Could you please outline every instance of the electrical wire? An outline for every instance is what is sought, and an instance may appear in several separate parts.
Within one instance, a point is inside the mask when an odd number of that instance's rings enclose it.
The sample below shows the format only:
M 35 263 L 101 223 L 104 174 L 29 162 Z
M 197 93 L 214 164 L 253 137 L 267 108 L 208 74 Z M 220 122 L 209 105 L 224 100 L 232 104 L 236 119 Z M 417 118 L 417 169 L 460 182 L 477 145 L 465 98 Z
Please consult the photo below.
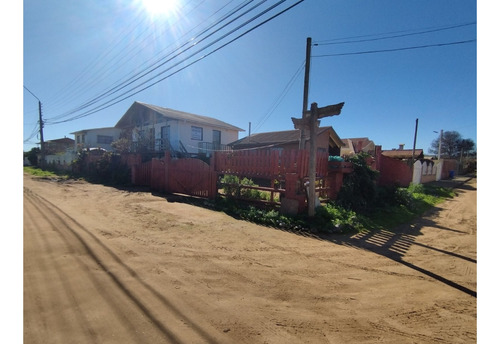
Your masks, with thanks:
M 454 45 L 464 44 L 469 43 L 476 42 L 476 39 L 469 40 L 452 42 L 440 43 L 424 45 L 398 48 L 386 49 L 375 50 L 363 51 L 343 53 L 334 53 L 330 54 L 312 55 L 311 57 L 317 58 L 341 56 L 358 55 L 368 54 L 381 53 L 400 51 L 426 48 L 435 47 L 440 47 Z
M 290 91 L 291 87 L 295 82 L 300 74 L 300 73 L 305 67 L 305 59 L 299 67 L 295 72 L 287 83 L 282 91 L 273 103 L 268 111 L 257 123 L 254 129 L 257 133 L 260 128 L 269 118 L 276 109 L 281 103 L 286 95 Z
M 144 86 L 145 84 L 160 76 L 173 68 L 186 61 L 190 58 L 206 49 L 262 16 L 282 3 L 287 0 L 282 0 L 256 15 L 228 33 L 225 34 L 190 56 L 177 63 L 172 67 L 167 68 L 151 78 L 129 90 L 106 102 L 83 113 L 74 116 L 68 119 L 50 123 L 55 124 L 66 122 L 85 117 L 108 108 L 137 94 L 157 84 L 174 75 L 211 55 L 239 39 L 249 33 L 293 8 L 305 0 L 298 1 L 292 5 L 256 25 L 234 38 L 195 60 L 156 81 L 152 82 L 151 84 Z M 135 92 L 128 95 L 127 94 L 142 86 L 144 87 Z
M 389 39 L 418 35 L 459 28 L 476 24 L 476 22 L 469 22 L 467 23 L 459 24 L 450 26 L 425 29 L 415 32 L 398 34 L 396 33 L 407 32 L 409 31 L 400 31 L 368 35 L 334 39 L 328 40 L 316 41 L 312 43 L 316 46 L 342 44 L 355 43 L 375 41 Z M 367 37 L 378 36 L 381 35 L 391 35 L 391 36 L 353 40 L 351 38 L 358 38 Z
M 134 25 L 130 25 L 122 30 L 115 38 L 108 48 L 99 55 L 85 68 L 80 72 L 78 76 L 62 90 L 72 90 L 66 92 L 64 98 L 58 97 L 58 102 L 49 100 L 50 104 L 57 105 L 63 102 L 68 98 L 75 94 L 82 94 L 93 88 L 103 78 L 111 73 L 111 71 L 115 71 L 121 67 L 120 61 L 127 57 L 129 61 L 140 52 L 140 46 L 154 33 L 152 32 L 136 44 L 129 49 L 130 45 L 126 47 L 107 60 L 106 58 L 115 52 L 116 48 L 128 39 L 130 42 L 130 38 L 137 28 L 141 26 L 148 18 L 145 14 L 146 12 L 144 9 L 138 12 L 131 22 L 138 23 Z M 134 37 L 134 42 L 142 36 L 151 30 L 146 27 Z M 76 89 L 71 89 L 71 86 L 79 81 L 80 83 Z M 202 4 L 204 0 L 185 15 L 187 16 L 197 7 Z M 102 61 L 107 61 L 98 68 L 95 68 Z M 187 7 L 192 0 L 184 4 L 182 8 Z M 111 65 L 115 69 L 105 69 Z M 137 50 L 136 54 L 132 55 L 133 50 Z M 80 81 L 85 76 L 87 80 Z M 92 70 L 93 74 L 88 73 Z
M 96 103 L 100 100 L 106 97 L 116 93 L 131 85 L 135 82 L 155 71 L 169 62 L 173 60 L 224 28 L 262 4 L 268 0 L 264 0 L 238 16 L 220 28 L 199 40 L 199 41 L 192 42 L 192 41 L 210 30 L 221 23 L 228 18 L 236 13 L 254 0 L 250 0 L 233 10 L 216 23 L 205 30 L 200 34 L 166 56 L 162 59 L 169 57 L 175 52 L 186 46 L 190 42 L 190 46 L 164 61 L 159 60 L 146 69 L 134 75 L 123 82 L 78 107 L 61 115 L 51 118 L 52 121 L 56 119 L 66 117 L 74 113 L 82 110 Z M 200 52 L 200 49 L 196 53 L 181 61 L 182 62 L 190 58 Z M 179 62 L 173 66 L 162 72 L 165 72 L 173 68 L 179 64 Z M 141 87 L 144 83 L 143 83 L 135 87 Z M 149 82 L 152 78 L 145 81 Z M 202 49 L 206 49 L 209 45 Z M 211 45 L 217 42 L 216 40 Z M 281 0 L 282 2 L 287 0 Z

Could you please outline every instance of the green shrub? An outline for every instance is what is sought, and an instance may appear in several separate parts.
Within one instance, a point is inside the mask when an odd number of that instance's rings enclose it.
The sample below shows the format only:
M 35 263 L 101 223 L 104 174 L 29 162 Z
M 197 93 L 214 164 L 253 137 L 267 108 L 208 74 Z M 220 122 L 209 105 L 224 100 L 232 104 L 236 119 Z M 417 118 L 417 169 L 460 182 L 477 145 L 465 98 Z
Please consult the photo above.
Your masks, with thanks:
M 240 197 L 252 200 L 269 200 L 270 197 L 267 193 L 254 189 L 242 187 L 244 186 L 258 186 L 252 180 L 246 177 L 240 180 L 238 176 L 230 175 L 224 175 L 221 179 L 222 187 L 224 194 L 228 197 L 233 197 L 238 198 Z
M 249 199 L 257 200 L 266 199 L 266 196 L 261 193 L 260 191 L 255 189 L 241 188 L 240 195 L 241 193 L 241 197 Z M 240 184 L 242 185 L 249 186 L 256 186 L 256 185 L 252 180 L 245 177 L 241 180 Z
M 337 204 L 344 208 L 353 210 L 357 212 L 366 213 L 375 203 L 377 193 L 376 180 L 379 174 L 378 171 L 372 170 L 366 163 L 366 158 L 369 156 L 365 153 L 360 153 L 345 160 L 353 163 L 353 172 L 344 176 L 343 184 L 337 196 Z
M 354 230 L 359 230 L 363 227 L 359 217 L 353 210 L 346 209 L 341 206 L 331 203 L 316 208 L 316 215 L 314 219 L 313 225 L 319 232 L 346 232 Z
M 73 177 L 82 177 L 91 182 L 115 185 L 128 185 L 131 181 L 131 173 L 130 168 L 123 164 L 121 162 L 120 156 L 109 152 L 103 153 L 98 159 L 93 162 L 89 162 L 89 152 L 85 151 L 81 151 L 78 155 L 76 160 L 72 162 L 72 171 Z
M 397 188 L 394 194 L 394 203 L 400 205 L 402 205 L 410 209 L 414 208 L 415 199 L 413 194 L 409 189 L 405 188 Z
M 228 197 L 239 197 L 240 195 L 240 189 L 238 185 L 239 183 L 239 179 L 237 176 L 231 175 L 224 175 L 221 179 L 222 187 L 224 194 Z

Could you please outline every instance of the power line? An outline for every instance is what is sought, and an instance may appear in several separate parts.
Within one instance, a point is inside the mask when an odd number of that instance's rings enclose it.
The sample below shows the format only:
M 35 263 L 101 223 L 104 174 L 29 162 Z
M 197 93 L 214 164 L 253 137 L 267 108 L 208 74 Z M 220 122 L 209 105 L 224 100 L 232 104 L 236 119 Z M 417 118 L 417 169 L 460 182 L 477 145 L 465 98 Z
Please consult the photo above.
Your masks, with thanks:
M 77 93 L 86 92 L 99 82 L 99 78 L 102 78 L 110 73 L 111 69 L 104 69 L 111 65 L 114 66 L 114 71 L 120 68 L 119 62 L 128 56 L 128 61 L 129 60 L 139 53 L 140 43 L 142 43 L 154 33 L 151 33 L 145 37 L 137 44 L 130 49 L 129 50 L 130 45 L 122 49 L 116 54 L 107 60 L 104 59 L 112 54 L 114 49 L 131 36 L 137 28 L 147 20 L 146 12 L 144 9 L 138 12 L 136 16 L 132 20 L 133 23 L 140 19 L 138 23 L 133 26 L 129 25 L 125 28 L 114 38 L 113 43 L 90 63 L 87 67 L 83 69 L 75 79 L 66 86 L 63 90 L 67 90 L 66 95 L 63 99 L 60 95 L 57 99 L 60 99 L 59 103 L 64 101 L 72 95 Z M 135 41 L 148 32 L 148 28 L 144 28 L 134 39 Z M 86 79 L 75 88 L 71 90 L 70 86 L 80 81 L 86 75 Z M 100 68 L 90 69 L 96 67 L 99 62 L 104 60 L 105 62 Z M 135 55 L 130 55 L 134 50 L 138 50 Z M 93 75 L 91 75 L 87 72 L 93 69 Z M 192 0 L 191 1 L 183 5 L 184 9 Z M 205 0 L 198 4 L 195 8 L 205 1 Z M 57 102 L 51 101 L 51 103 L 57 104 Z M 192 10 L 185 15 L 188 16 Z
M 305 63 L 303 60 L 300 66 L 295 72 L 290 79 L 280 94 L 273 103 L 273 104 L 266 114 L 258 121 L 255 127 L 255 132 L 259 131 L 258 130 L 267 120 L 276 109 L 278 106 L 283 100 L 286 94 L 290 91 L 291 87 L 294 83 L 298 77 L 300 72 L 304 69 Z
M 264 0 L 238 16 L 215 31 L 204 37 L 198 41 L 193 41 L 221 23 L 255 0 L 250 0 L 236 8 L 205 30 L 175 50 L 145 69 L 135 74 L 131 77 L 124 81 L 76 108 L 61 115 L 50 118 L 53 120 L 65 117 L 89 107 L 95 104 L 102 99 L 108 96 L 110 96 L 120 91 L 153 72 L 210 37 L 262 4 L 268 0 Z M 160 73 L 164 73 L 197 54 L 198 53 L 216 43 L 229 34 L 222 37 L 194 53 Z M 190 43 L 190 46 L 182 50 L 173 56 L 158 65 L 161 60 L 170 56 L 175 52 L 185 47 Z M 131 89 L 133 90 L 141 86 L 155 78 L 158 74 Z M 228 34 L 240 28 L 239 27 Z M 287 0 L 281 0 L 282 2 Z
M 442 43 L 431 44 L 425 45 L 408 47 L 376 50 L 364 51 L 355 52 L 341 53 L 328 54 L 316 55 L 311 56 L 317 58 L 326 57 L 344 56 L 353 55 L 358 55 L 369 54 L 380 53 L 400 51 L 418 49 L 434 47 L 439 47 L 446 46 L 463 44 L 475 42 L 477 39 L 473 39 L 469 40 L 461 41 Z
M 211 46 L 252 22 L 263 15 L 275 8 L 286 0 L 281 0 L 237 27 L 229 32 L 218 38 L 193 54 L 176 63 L 175 65 L 164 70 L 144 82 L 108 101 L 83 113 L 62 121 L 53 122 L 50 124 L 57 124 L 85 117 L 110 107 L 135 95 L 157 84 L 174 75 L 211 55 L 239 39 L 249 33 L 293 8 L 304 1 L 304 0 L 297 1 L 297 2 L 274 15 L 249 29 L 241 34 L 204 55 L 160 79 L 150 84 L 145 86 L 144 85 L 182 63 Z M 144 87 L 133 93 L 125 95 L 142 86 Z
M 359 36 L 318 41 L 313 42 L 315 46 L 344 44 L 353 43 L 367 42 L 381 40 L 410 36 L 419 35 L 447 30 L 459 28 L 476 24 L 476 22 L 470 22 L 466 23 L 449 26 L 425 29 L 415 32 L 405 33 L 400 32 L 408 32 L 408 30 L 403 31 L 399 31 L 384 33 Z M 378 36 L 380 35 L 391 35 L 391 36 L 372 38 L 353 40 L 349 39 L 356 38 Z
M 24 90 L 25 89 L 34 97 L 39 101 L 40 101 L 40 99 L 30 91 L 27 87 L 23 85 Z

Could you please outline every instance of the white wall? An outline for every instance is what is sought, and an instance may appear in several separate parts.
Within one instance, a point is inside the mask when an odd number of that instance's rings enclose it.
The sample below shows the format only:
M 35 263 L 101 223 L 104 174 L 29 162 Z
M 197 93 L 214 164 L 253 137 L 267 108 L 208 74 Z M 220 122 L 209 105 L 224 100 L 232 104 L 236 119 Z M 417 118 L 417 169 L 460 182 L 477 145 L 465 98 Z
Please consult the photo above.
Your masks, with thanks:
M 45 156 L 45 160 L 47 164 L 51 164 L 53 163 L 58 166 L 63 167 L 69 167 L 70 164 L 71 166 L 72 161 L 76 159 L 77 156 L 75 151 L 69 150 L 66 151 L 66 152 L 62 154 L 48 155 Z
M 238 131 L 234 130 L 235 131 L 210 126 L 206 126 L 195 123 L 174 120 L 166 122 L 158 123 L 154 125 L 147 125 L 142 127 L 141 129 L 147 131 L 152 128 L 154 128 L 155 135 L 155 139 L 161 139 L 161 126 L 170 126 L 170 143 L 175 150 L 180 150 L 180 146 L 179 141 L 181 141 L 185 148 L 190 153 L 198 153 L 198 142 L 213 143 L 213 130 L 219 130 L 221 133 L 221 144 L 228 144 L 237 140 L 238 138 Z M 192 138 L 192 127 L 198 127 L 202 128 L 203 134 L 202 140 L 197 140 Z M 133 140 L 138 140 L 134 135 Z
M 99 147 L 109 151 L 113 150 L 111 144 L 112 143 L 104 143 L 98 142 L 98 136 L 100 135 L 113 137 L 113 141 L 118 140 L 121 132 L 121 130 L 117 128 L 100 128 L 98 129 L 91 129 L 78 132 L 75 133 L 75 147 L 77 150 L 81 148 L 95 148 Z M 85 135 L 85 141 L 83 144 L 81 141 L 81 135 Z M 80 141 L 79 137 L 80 135 Z

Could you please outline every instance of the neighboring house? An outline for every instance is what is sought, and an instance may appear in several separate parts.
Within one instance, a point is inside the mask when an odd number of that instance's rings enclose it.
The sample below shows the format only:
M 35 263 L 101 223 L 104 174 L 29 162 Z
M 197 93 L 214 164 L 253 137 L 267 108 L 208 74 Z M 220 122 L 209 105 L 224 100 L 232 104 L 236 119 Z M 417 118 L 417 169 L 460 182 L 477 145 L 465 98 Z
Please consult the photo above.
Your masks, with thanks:
M 169 150 L 175 155 L 185 153 L 190 154 L 209 153 L 214 150 L 224 149 L 227 144 L 236 140 L 239 132 L 245 130 L 214 118 L 198 115 L 135 101 L 114 127 L 125 131 L 132 130 L 132 140 L 136 146 L 159 152 Z
M 424 156 L 423 149 L 415 149 L 414 153 L 412 149 L 404 149 L 404 144 L 400 144 L 398 149 L 386 150 L 382 150 L 381 154 L 387 157 L 400 160 L 411 160 L 413 156 L 414 160 L 423 160 Z
M 113 149 L 111 145 L 112 142 L 119 139 L 121 131 L 120 129 L 113 127 L 102 128 L 90 129 L 82 130 L 71 133 L 75 135 L 74 145 L 74 149 L 77 151 L 84 149 L 100 148 L 104 149 L 108 151 L 112 151 Z
M 299 149 L 300 130 L 296 129 L 297 130 L 280 131 L 261 133 L 251 135 L 231 143 L 229 146 L 235 150 L 258 148 Z M 332 127 L 320 127 L 317 131 L 317 148 L 321 151 L 327 152 L 331 155 L 336 156 L 340 155 L 340 151 L 344 144 Z M 306 149 L 309 149 L 309 137 L 306 138 Z
M 55 165 L 59 167 L 66 167 L 70 165 L 74 158 L 74 140 L 66 137 L 60 139 L 50 140 L 44 141 L 45 156 L 45 163 Z
M 345 145 L 341 150 L 341 156 L 351 156 L 357 154 L 361 152 L 367 153 L 371 155 L 375 155 L 375 145 L 373 141 L 366 137 L 361 138 L 353 138 L 341 139 Z
M 61 153 L 65 152 L 68 149 L 72 149 L 74 146 L 74 140 L 69 138 L 64 137 L 64 138 L 52 140 L 48 140 L 44 142 L 44 147 L 46 156 L 47 155 Z

